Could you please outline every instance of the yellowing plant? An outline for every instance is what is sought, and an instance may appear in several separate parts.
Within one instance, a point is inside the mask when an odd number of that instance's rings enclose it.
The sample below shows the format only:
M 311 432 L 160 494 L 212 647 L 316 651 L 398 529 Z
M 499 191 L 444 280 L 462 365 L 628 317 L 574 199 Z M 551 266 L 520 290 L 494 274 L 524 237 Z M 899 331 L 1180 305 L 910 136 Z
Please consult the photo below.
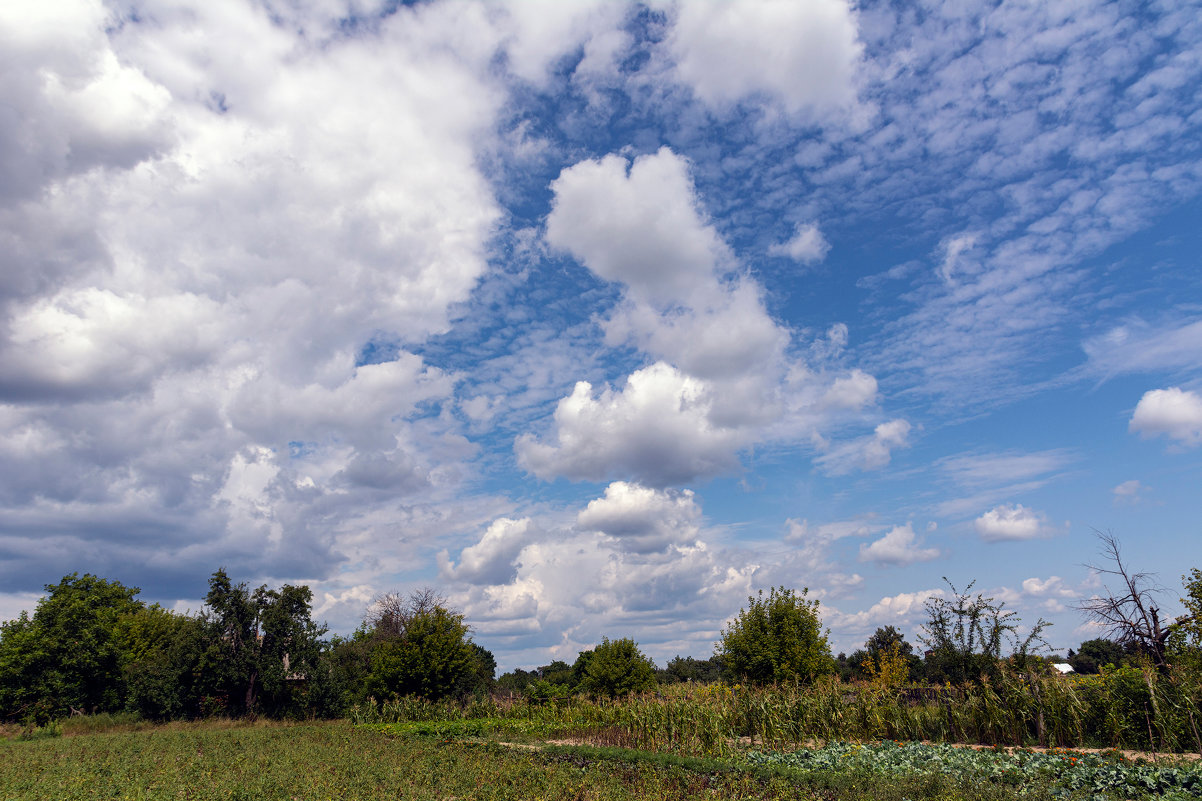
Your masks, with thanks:
M 872 685 L 875 689 L 886 690 L 896 688 L 906 683 L 909 678 L 909 665 L 905 657 L 901 652 L 901 642 L 894 642 L 890 645 L 878 651 L 876 657 L 869 655 L 862 664 L 862 668 L 869 677 Z

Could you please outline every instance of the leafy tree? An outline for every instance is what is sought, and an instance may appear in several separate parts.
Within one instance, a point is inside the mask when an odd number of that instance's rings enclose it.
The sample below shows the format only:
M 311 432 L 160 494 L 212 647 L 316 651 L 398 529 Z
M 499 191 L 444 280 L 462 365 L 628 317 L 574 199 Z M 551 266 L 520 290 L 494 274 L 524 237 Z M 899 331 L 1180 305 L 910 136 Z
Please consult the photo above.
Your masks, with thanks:
M 903 635 L 893 625 L 878 628 L 874 633 L 865 643 L 865 649 L 870 656 L 876 656 L 880 653 L 889 650 L 895 645 L 903 656 L 908 656 L 913 653 L 913 646 L 905 640 Z
M 62 713 L 47 694 L 46 681 L 42 680 L 42 668 L 50 664 L 51 659 L 46 641 L 27 613 L 23 610 L 17 619 L 0 624 L 0 718 L 12 720 L 21 719 L 42 724 Z
M 578 655 L 572 667 L 572 687 L 578 687 L 582 686 L 585 680 L 588 665 L 594 653 L 594 649 L 589 649 L 584 651 L 578 652 Z
M 474 675 L 469 677 L 469 682 L 464 689 L 469 692 L 477 689 L 489 692 L 495 685 L 495 679 L 497 664 L 493 653 L 476 643 L 469 641 L 474 654 L 476 667 Z
M 781 587 L 772 589 L 766 599 L 762 591 L 748 599 L 748 605 L 722 634 L 722 638 L 716 646 L 716 655 L 722 658 L 728 675 L 736 679 L 755 683 L 809 681 L 835 671 L 835 664 L 830 652 L 828 641 L 829 632 L 822 630 L 819 614 L 819 602 L 804 599 L 809 589 L 803 589 L 799 596 L 792 590 Z
M 929 679 L 960 684 L 996 676 L 1005 643 L 1011 642 L 1020 665 L 1024 665 L 1028 652 L 1033 646 L 1046 645 L 1041 635 L 1048 623 L 1040 618 L 1025 639 L 1018 639 L 1019 620 L 1016 613 L 982 594 L 971 595 L 975 581 L 969 584 L 962 593 L 944 576 L 953 595 L 951 600 L 932 595 L 925 604 L 929 618 L 919 639 L 928 647 L 927 672 Z
M 560 660 L 553 660 L 550 664 L 538 667 L 536 671 L 541 679 L 552 684 L 574 686 L 577 682 L 573 680 L 573 668 L 564 661 Z
M 1070 652 L 1067 662 L 1077 674 L 1095 674 L 1107 665 L 1121 666 L 1125 662 L 1128 655 L 1122 646 L 1110 640 L 1101 638 L 1084 641 L 1075 652 Z
M 154 604 L 134 614 L 125 616 L 120 622 L 117 632 L 127 659 L 124 669 L 126 688 L 126 708 L 152 720 L 166 720 L 201 716 L 201 661 L 207 645 L 204 624 L 199 618 L 175 613 Z
M 655 686 L 655 666 L 651 659 L 642 653 L 635 642 L 628 638 L 613 640 L 604 637 L 602 643 L 594 649 L 584 669 L 583 688 L 595 694 L 615 697 L 650 689 Z
M 480 662 L 461 615 L 446 608 L 445 602 L 429 589 L 411 595 L 407 604 L 396 595 L 384 596 L 384 610 L 378 607 L 369 614 L 368 622 L 374 641 L 370 651 L 370 670 L 367 680 L 367 691 L 378 698 L 400 695 L 415 695 L 434 700 L 460 693 L 474 686 L 469 679 L 480 674 Z
M 518 694 L 524 692 L 529 685 L 538 680 L 537 673 L 519 668 L 504 674 L 497 679 L 496 688 L 500 692 L 512 694 Z
M 897 656 L 904 661 L 908 678 L 914 680 L 922 676 L 922 661 L 914 651 L 914 646 L 905 640 L 904 635 L 892 625 L 878 628 L 874 633 L 865 643 L 865 649 L 864 658 L 870 658 L 879 668 L 882 656 L 887 653 L 891 654 L 896 646 Z
M 370 654 L 373 643 L 365 629 L 361 628 L 348 638 L 333 636 L 322 655 L 322 670 L 328 675 L 330 683 L 336 688 L 337 696 L 327 702 L 335 716 L 354 705 L 365 703 L 368 697 L 367 683 L 370 672 Z
M 126 660 L 117 632 L 120 619 L 143 608 L 141 602 L 134 599 L 140 590 L 88 574 L 80 576 L 74 572 L 54 585 L 44 585 L 48 595 L 40 600 L 31 618 L 25 613 L 0 627 L 0 715 L 10 718 L 33 718 L 41 721 L 66 714 L 73 709 L 91 711 L 118 711 L 124 703 L 123 665 Z
M 1186 608 L 1188 614 L 1178 619 L 1171 639 L 1174 659 L 1197 668 L 1202 668 L 1202 570 L 1194 567 L 1190 573 L 1182 576 L 1186 596 L 1180 600 Z
M 699 660 L 692 657 L 682 657 L 678 655 L 668 662 L 665 668 L 657 672 L 657 679 L 660 683 L 667 684 L 686 682 L 711 683 L 719 680 L 722 673 L 722 662 L 719 657 L 703 660 Z
M 231 714 L 255 714 L 261 711 L 274 716 L 299 712 L 304 705 L 303 687 L 317 667 L 324 628 L 318 627 L 310 618 L 311 590 L 306 586 L 283 585 L 279 590 L 270 590 L 264 585 L 251 592 L 245 584 L 234 585 L 223 569 L 212 574 L 206 601 L 208 609 L 203 616 L 207 646 L 201 661 L 202 678 L 206 688 L 226 708 L 205 711 L 225 711 Z
M 897 688 L 909 681 L 910 671 L 909 664 L 902 650 L 900 641 L 894 641 L 887 646 L 876 649 L 862 662 L 862 668 L 874 688 L 883 691 Z

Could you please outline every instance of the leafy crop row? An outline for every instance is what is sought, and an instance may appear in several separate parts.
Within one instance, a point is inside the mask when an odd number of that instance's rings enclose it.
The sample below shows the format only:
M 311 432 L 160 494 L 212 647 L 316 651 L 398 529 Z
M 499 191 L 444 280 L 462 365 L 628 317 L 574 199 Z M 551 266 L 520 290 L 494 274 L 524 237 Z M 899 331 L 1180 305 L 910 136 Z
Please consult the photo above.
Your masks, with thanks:
M 1050 784 L 1056 794 L 1108 794 L 1126 798 L 1157 797 L 1167 799 L 1202 799 L 1202 765 L 1182 763 L 1167 766 L 1127 760 L 1116 752 L 1090 753 L 1054 749 L 1043 751 L 962 748 L 944 744 L 900 743 L 893 740 L 868 744 L 832 742 L 824 747 L 787 752 L 750 751 L 746 757 L 752 764 L 790 767 L 801 776 L 831 771 L 856 772 L 885 777 L 933 773 L 951 776 L 959 781 L 1000 783 L 1021 789 Z

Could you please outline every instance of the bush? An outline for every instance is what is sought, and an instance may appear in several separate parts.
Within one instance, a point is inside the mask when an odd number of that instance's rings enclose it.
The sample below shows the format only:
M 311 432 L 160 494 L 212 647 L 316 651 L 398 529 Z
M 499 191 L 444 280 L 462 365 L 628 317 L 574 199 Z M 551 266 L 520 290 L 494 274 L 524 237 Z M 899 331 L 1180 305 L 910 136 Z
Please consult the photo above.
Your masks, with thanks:
M 468 627 L 463 623 L 463 616 L 452 612 L 439 604 L 412 615 L 406 622 L 402 633 L 379 641 L 371 650 L 370 671 L 367 682 L 368 693 L 380 698 L 396 695 L 415 695 L 434 700 L 454 695 L 470 684 L 479 669 L 479 663 L 471 643 L 467 638 Z
M 614 697 L 653 688 L 655 684 L 655 664 L 640 651 L 636 643 L 628 638 L 612 641 L 604 637 L 602 643 L 595 648 L 584 670 L 583 688 L 596 694 Z
M 800 595 L 791 590 L 782 587 L 772 589 L 766 599 L 762 593 L 748 598 L 748 605 L 722 634 L 722 638 L 717 647 L 717 655 L 722 658 L 728 676 L 738 680 L 754 683 L 812 681 L 819 676 L 835 672 L 835 664 L 830 652 L 828 641 L 829 632 L 822 630 L 818 612 L 819 602 L 804 599 L 809 589 L 803 589 Z
M 929 618 L 925 626 L 925 634 L 918 638 L 929 648 L 926 670 L 928 680 L 962 685 L 971 682 L 998 681 L 1003 648 L 1009 641 L 1013 647 L 1016 666 L 1026 668 L 1028 653 L 1033 647 L 1046 646 L 1041 634 L 1049 624 L 1041 618 L 1033 627 L 1025 639 L 1019 641 L 1017 633 L 1021 621 L 1013 610 L 1005 610 L 1005 602 L 995 603 L 993 598 L 971 593 L 975 580 L 961 592 L 945 578 L 952 593 L 952 600 L 934 596 L 929 597 L 925 605 Z

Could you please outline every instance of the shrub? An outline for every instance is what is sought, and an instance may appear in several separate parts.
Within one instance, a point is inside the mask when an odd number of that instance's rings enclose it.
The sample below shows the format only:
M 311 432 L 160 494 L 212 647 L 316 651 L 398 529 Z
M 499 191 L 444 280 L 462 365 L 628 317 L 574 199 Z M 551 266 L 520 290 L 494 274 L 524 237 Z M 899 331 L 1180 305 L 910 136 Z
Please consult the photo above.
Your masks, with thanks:
M 811 681 L 818 677 L 836 671 L 828 642 L 828 631 L 822 630 L 818 612 L 819 602 L 804 599 L 809 590 L 804 587 L 799 596 L 792 590 L 781 587 L 772 589 L 766 599 L 762 593 L 748 598 L 748 605 L 722 634 L 722 638 L 716 647 L 717 655 L 721 657 L 728 675 L 739 680 L 753 683 Z
M 613 697 L 650 689 L 655 686 L 655 667 L 653 662 L 639 650 L 638 646 L 632 639 L 626 638 L 612 641 L 604 637 L 602 643 L 595 648 L 584 669 L 583 688 L 593 693 Z

